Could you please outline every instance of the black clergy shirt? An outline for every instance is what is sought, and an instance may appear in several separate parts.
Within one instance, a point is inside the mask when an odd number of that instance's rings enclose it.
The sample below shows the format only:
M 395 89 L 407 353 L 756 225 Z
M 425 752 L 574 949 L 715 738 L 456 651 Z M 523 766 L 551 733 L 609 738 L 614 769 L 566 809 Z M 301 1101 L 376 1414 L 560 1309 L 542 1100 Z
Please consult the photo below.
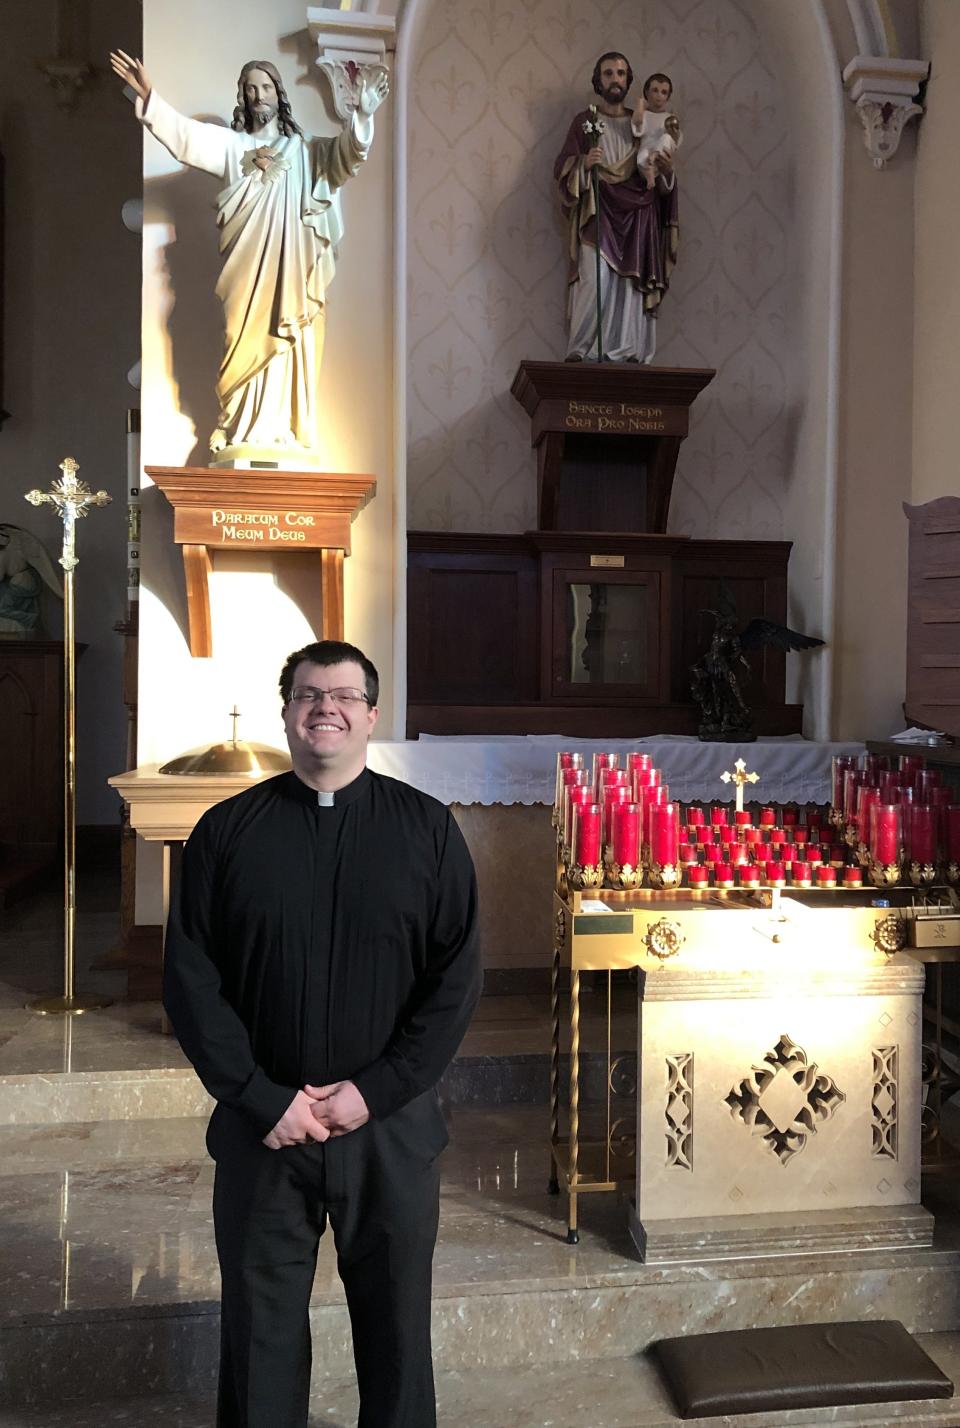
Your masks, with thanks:
M 321 806 L 316 792 L 291 773 L 272 778 L 211 808 L 199 821 L 184 850 L 180 880 L 172 900 L 165 947 L 164 1002 L 179 1040 L 214 1099 L 247 1115 L 262 1136 L 275 1126 L 301 1087 L 349 1079 L 357 1085 L 373 1117 L 382 1119 L 437 1083 L 465 1034 L 481 985 L 475 878 L 471 858 L 453 817 L 441 803 L 405 784 L 367 770 L 334 796 L 333 806 Z

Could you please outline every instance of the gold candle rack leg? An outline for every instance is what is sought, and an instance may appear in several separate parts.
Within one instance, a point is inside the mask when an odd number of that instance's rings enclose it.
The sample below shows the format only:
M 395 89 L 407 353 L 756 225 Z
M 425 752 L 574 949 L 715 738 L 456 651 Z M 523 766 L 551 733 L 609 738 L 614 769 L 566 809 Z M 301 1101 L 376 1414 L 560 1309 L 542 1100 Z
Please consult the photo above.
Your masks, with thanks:
M 569 1122 L 568 1207 L 567 1244 L 576 1244 L 580 1241 L 577 1224 L 577 1196 L 579 1145 L 579 1057 L 580 1035 L 580 972 L 574 969 L 571 973 L 570 1006 L 570 1023 L 571 1035 L 569 1081 Z
M 560 1119 L 559 1102 L 560 1022 L 560 996 L 559 983 L 561 960 L 561 947 L 558 942 L 554 950 L 551 983 L 551 1058 L 550 1081 L 550 1123 L 551 1145 L 550 1178 L 548 1184 L 548 1194 L 559 1195 L 559 1183 L 554 1149 L 559 1143 L 559 1123 Z

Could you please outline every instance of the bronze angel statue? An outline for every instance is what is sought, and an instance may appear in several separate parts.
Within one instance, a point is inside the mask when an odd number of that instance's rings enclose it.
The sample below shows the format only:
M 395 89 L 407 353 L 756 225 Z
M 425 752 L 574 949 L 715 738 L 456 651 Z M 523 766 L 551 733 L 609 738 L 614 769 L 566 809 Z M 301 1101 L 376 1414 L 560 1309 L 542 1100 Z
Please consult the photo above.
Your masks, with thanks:
M 741 693 L 738 675 L 742 677 L 741 671 L 752 672 L 745 652 L 771 646 L 785 651 L 810 649 L 824 645 L 824 640 L 806 635 L 764 618 L 754 618 L 742 628 L 733 593 L 724 581 L 720 588 L 719 609 L 706 609 L 699 612 L 714 617 L 714 627 L 709 646 L 702 656 L 691 666 L 691 695 L 699 711 L 698 737 L 703 741 L 724 741 L 747 742 L 757 739 L 752 715 Z

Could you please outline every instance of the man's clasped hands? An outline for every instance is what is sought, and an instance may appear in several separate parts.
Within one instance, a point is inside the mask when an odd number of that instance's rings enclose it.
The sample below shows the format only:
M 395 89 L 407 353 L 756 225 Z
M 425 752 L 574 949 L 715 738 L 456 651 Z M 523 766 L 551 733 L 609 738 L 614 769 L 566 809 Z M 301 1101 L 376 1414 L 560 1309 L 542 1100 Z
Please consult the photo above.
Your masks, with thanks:
M 317 1087 L 308 1085 L 297 1092 L 287 1110 L 274 1127 L 263 1139 L 263 1144 L 274 1150 L 311 1141 L 323 1142 L 330 1138 L 345 1135 L 363 1125 L 369 1118 L 369 1111 L 361 1093 L 352 1081 L 341 1081 L 325 1086 Z

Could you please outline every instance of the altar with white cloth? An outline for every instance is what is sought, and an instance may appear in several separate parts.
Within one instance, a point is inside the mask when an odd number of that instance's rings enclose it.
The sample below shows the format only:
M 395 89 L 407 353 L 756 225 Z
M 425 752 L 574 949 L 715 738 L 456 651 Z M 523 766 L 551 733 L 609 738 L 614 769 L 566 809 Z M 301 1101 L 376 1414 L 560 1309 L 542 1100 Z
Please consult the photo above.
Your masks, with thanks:
M 561 735 L 495 736 L 438 736 L 423 734 L 415 741 L 370 743 L 368 765 L 376 771 L 403 780 L 449 805 L 553 804 L 557 751 L 572 747 L 583 753 L 588 767 L 594 751 L 605 750 L 622 753 L 634 749 L 650 753 L 655 766 L 662 768 L 673 797 L 683 802 L 720 799 L 723 793 L 721 777 L 740 757 L 761 774 L 755 797 L 778 803 L 828 803 L 832 756 L 863 753 L 864 744 L 852 742 L 816 742 L 797 736 L 759 738 L 753 743 L 711 743 L 687 736 L 668 736 L 623 740 L 579 740 Z
M 705 743 L 691 737 L 663 736 L 637 740 L 576 741 L 564 736 L 491 736 L 485 738 L 423 735 L 416 741 L 376 741 L 367 745 L 370 769 L 405 781 L 452 807 L 476 863 L 480 892 L 484 967 L 505 990 L 511 986 L 511 974 L 533 970 L 547 974 L 551 954 L 548 942 L 531 936 L 531 928 L 548 926 L 553 890 L 542 870 L 553 866 L 555 838 L 551 823 L 557 750 L 578 749 L 589 766 L 594 749 L 625 753 L 629 749 L 647 750 L 664 773 L 673 797 L 681 802 L 726 800 L 733 795 L 720 778 L 741 757 L 760 776 L 753 793 L 760 802 L 829 802 L 832 755 L 862 753 L 862 744 L 814 742 L 799 737 L 761 738 L 752 743 Z M 204 810 L 250 785 L 248 775 L 172 776 L 150 764 L 109 780 L 129 806 L 131 825 L 145 841 L 163 844 L 166 850 L 158 907 L 150 922 L 164 920 L 169 883 L 169 852 L 187 838 Z

